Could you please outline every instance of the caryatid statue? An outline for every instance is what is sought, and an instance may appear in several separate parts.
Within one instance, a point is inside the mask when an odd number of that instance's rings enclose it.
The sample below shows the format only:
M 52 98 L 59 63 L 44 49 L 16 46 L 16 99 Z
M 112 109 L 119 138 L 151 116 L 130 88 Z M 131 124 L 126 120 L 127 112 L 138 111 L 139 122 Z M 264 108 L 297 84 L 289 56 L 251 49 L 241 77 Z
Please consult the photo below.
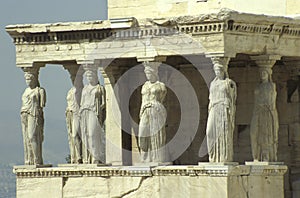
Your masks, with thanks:
M 87 68 L 85 74 L 88 84 L 83 87 L 80 108 L 80 119 L 83 148 L 83 163 L 91 163 L 95 164 L 104 163 L 104 150 L 101 138 L 103 138 L 102 132 L 104 134 L 103 124 L 104 120 L 105 100 L 105 92 L 104 87 L 99 84 L 97 72 L 97 68 Z
M 67 97 L 66 119 L 66 121 L 68 132 L 69 147 L 70 151 L 71 161 L 72 164 L 77 163 L 82 163 L 82 143 L 81 139 L 80 118 L 79 112 L 80 106 L 81 96 L 83 87 L 82 76 L 78 75 L 76 75 L 77 71 L 75 74 L 71 74 L 71 78 L 73 86 L 68 92 Z
M 144 70 L 147 80 L 143 86 L 141 91 L 142 97 L 142 102 L 140 112 L 139 135 L 138 144 L 141 156 L 141 162 L 166 162 L 166 149 L 164 148 L 166 141 L 165 123 L 167 115 L 166 109 L 163 104 L 167 91 L 165 84 L 159 81 L 158 76 L 158 67 L 161 63 L 154 63 L 144 62 Z
M 254 109 L 251 122 L 250 131 L 252 154 L 255 161 L 260 161 L 277 162 L 278 133 L 279 125 L 278 120 L 278 116 L 276 108 L 276 95 L 277 97 L 276 86 L 274 82 L 273 84 L 271 77 L 272 73 L 272 69 L 267 67 L 259 67 L 260 73 L 261 82 L 254 91 L 255 97 Z
M 210 87 L 207 127 L 206 129 L 208 149 L 209 159 L 210 162 L 233 162 L 233 135 L 235 123 L 235 114 L 236 106 L 235 106 L 237 94 L 236 89 L 236 84 L 233 80 L 229 79 L 227 71 L 227 60 L 222 60 L 221 58 L 213 59 L 214 71 L 216 76 L 210 85 Z
M 22 128 L 24 147 L 24 156 L 26 165 L 43 165 L 42 150 L 42 144 L 44 136 L 43 132 L 44 124 L 43 108 L 45 107 L 46 99 L 46 93 L 44 89 L 40 87 L 38 80 L 38 69 L 26 69 L 25 72 L 25 79 L 28 86 L 25 90 L 22 96 L 21 118 Z

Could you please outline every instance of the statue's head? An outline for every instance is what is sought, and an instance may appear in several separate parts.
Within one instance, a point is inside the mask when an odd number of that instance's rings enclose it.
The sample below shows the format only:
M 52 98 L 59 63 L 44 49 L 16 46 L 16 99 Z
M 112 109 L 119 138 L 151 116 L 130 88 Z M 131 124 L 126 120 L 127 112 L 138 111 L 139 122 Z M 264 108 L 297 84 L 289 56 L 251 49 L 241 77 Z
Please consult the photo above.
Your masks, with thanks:
M 94 85 L 98 84 L 98 79 L 97 70 L 87 70 L 85 73 L 86 78 L 89 84 Z
M 25 78 L 26 83 L 29 87 L 33 87 L 37 86 L 37 80 L 34 74 L 33 73 L 25 72 L 24 78 Z
M 144 67 L 144 72 L 146 76 L 147 80 L 149 80 L 151 82 L 156 82 L 158 79 L 158 68 L 160 64 L 161 63 L 155 63 L 157 62 L 153 63 L 145 62 L 143 63 Z
M 226 73 L 224 67 L 220 64 L 214 64 L 214 70 L 215 74 L 218 79 L 225 79 L 226 77 Z
M 273 80 L 271 79 L 272 73 L 272 69 L 270 68 L 265 67 L 261 67 L 260 69 L 259 67 L 260 74 L 260 78 L 262 82 L 270 82 Z
M 32 88 L 37 87 L 39 87 L 40 86 L 38 78 L 39 74 L 39 68 L 37 67 L 26 67 L 21 69 L 24 71 L 24 75 L 25 81 L 28 86 Z
M 217 79 L 224 79 L 229 78 L 228 71 L 228 66 L 229 60 L 228 56 L 227 58 L 218 57 L 214 57 L 212 58 L 211 59 L 213 64 L 213 68 Z

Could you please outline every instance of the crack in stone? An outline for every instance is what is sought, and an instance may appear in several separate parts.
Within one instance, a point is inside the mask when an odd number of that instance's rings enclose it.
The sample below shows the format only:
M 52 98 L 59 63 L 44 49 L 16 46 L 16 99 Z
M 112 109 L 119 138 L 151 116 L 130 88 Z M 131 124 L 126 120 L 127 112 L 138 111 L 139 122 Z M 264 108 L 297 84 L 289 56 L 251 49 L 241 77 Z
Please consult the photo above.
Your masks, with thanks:
M 247 187 L 248 185 L 248 175 L 247 177 L 243 176 L 239 177 L 241 178 L 241 182 L 240 183 L 242 187 L 247 198 L 249 198 L 249 191 Z M 246 185 L 245 183 L 246 181 Z
M 69 178 L 67 177 L 62 177 L 62 190 L 61 188 L 62 192 L 61 190 L 62 197 L 64 197 L 64 188 Z
M 62 178 L 63 180 L 62 185 L 62 189 L 63 189 L 67 182 L 69 178 L 68 177 L 64 177 Z
M 113 197 L 114 198 L 122 198 L 128 195 L 137 191 L 141 186 L 144 181 L 150 177 L 143 176 L 142 178 L 141 176 L 141 179 L 137 188 L 135 188 L 124 193 L 119 196 Z

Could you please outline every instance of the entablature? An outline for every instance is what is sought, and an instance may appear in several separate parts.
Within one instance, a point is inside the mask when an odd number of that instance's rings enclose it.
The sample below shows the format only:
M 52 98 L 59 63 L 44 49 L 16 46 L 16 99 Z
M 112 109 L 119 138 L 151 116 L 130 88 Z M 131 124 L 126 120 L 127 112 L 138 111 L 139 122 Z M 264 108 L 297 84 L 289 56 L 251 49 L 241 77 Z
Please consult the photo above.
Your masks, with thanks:
M 239 53 L 254 55 L 261 54 L 277 54 L 283 56 L 298 56 L 298 51 L 300 51 L 300 20 L 290 18 L 259 15 L 239 13 L 231 10 L 224 9 L 217 13 L 195 16 L 182 16 L 170 18 L 158 19 L 136 19 L 132 18 L 85 22 L 27 25 L 23 25 L 7 26 L 6 29 L 13 39 L 16 46 L 17 58 L 17 65 L 32 62 L 75 60 L 84 60 L 91 57 L 98 59 L 116 58 L 149 57 L 177 55 L 218 54 L 223 54 L 228 57 L 233 57 Z

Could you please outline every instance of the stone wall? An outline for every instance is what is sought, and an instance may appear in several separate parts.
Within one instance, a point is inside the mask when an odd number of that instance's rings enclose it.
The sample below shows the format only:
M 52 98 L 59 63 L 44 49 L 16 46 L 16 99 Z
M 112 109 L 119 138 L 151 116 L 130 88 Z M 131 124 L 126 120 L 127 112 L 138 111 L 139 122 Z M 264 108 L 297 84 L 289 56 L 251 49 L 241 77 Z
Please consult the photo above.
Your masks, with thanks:
M 286 13 L 287 11 L 287 15 L 299 15 L 300 13 L 300 1 L 296 0 L 287 0 L 286 9 L 287 9 Z
M 124 0 L 108 0 L 108 19 L 117 18 L 127 17 L 146 18 L 153 18 L 153 16 L 168 17 L 183 15 L 194 15 L 210 13 L 215 12 L 222 8 L 227 8 L 238 11 L 242 12 L 258 14 L 279 15 L 294 14 L 299 13 L 299 8 L 297 0 L 263 0 L 265 1 L 257 0 L 248 1 L 240 0 L 157 0 L 153 1 L 149 0 L 130 0 L 132 1 Z
M 83 165 L 65 167 L 43 168 L 36 168 L 26 169 L 15 167 L 15 172 L 17 175 L 17 198 L 38 197 L 60 197 L 64 198 L 83 197 L 87 198 L 98 197 L 108 198 L 115 197 L 133 198 L 142 197 L 148 198 L 149 197 L 178 197 L 180 198 L 201 196 L 211 198 L 254 198 L 263 196 L 266 198 L 283 198 L 284 194 L 283 189 L 283 174 L 287 171 L 287 166 L 232 166 L 210 165 L 209 164 L 196 166 L 177 166 L 155 167 L 90 167 Z

